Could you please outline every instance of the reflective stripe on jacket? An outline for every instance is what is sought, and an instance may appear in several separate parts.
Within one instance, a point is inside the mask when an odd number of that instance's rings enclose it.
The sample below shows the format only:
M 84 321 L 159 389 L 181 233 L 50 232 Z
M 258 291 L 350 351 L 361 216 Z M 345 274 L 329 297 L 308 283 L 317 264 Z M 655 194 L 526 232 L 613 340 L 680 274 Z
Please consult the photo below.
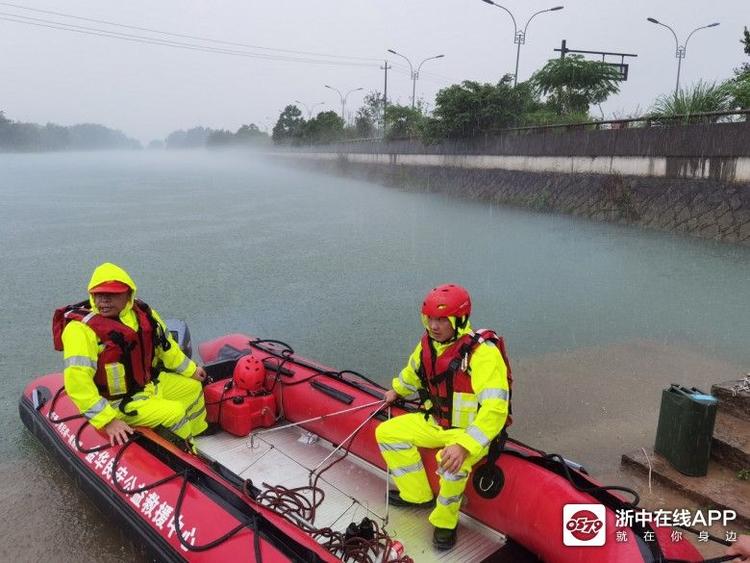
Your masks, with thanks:
M 64 366 L 64 381 L 66 392 L 79 409 L 96 428 L 101 428 L 118 416 L 117 411 L 101 393 L 95 382 L 95 376 L 99 362 L 99 358 L 106 346 L 91 327 L 77 320 L 72 320 L 65 326 L 60 338 L 63 349 Z M 158 313 L 152 309 L 151 313 L 154 320 L 164 332 L 169 345 L 153 347 L 152 366 L 160 362 L 169 371 L 190 377 L 195 373 L 197 365 L 185 355 L 166 329 Z M 89 284 L 89 290 L 102 282 L 113 280 L 120 281 L 132 288 L 131 299 L 119 316 L 119 322 L 135 332 L 140 327 L 137 313 L 133 310 L 136 288 L 135 284 L 126 272 L 113 264 L 103 264 L 96 269 Z M 125 366 L 118 362 L 112 362 L 109 371 L 109 378 L 116 391 L 123 382 L 121 375 L 125 375 Z M 92 296 L 90 300 L 90 310 L 94 313 L 98 313 Z
M 482 343 L 475 347 L 468 359 L 465 369 L 454 379 L 453 392 L 444 400 L 449 401 L 453 415 L 449 425 L 466 430 L 464 434 L 460 435 L 456 442 L 473 454 L 478 454 L 502 429 L 508 417 L 509 399 L 508 369 L 499 349 L 490 343 Z M 428 390 L 419 373 L 422 368 L 424 354 L 422 341 L 413 351 L 406 365 L 392 382 L 394 390 L 402 396 L 412 395 L 421 389 Z M 461 340 L 473 333 L 468 322 L 466 327 L 459 330 L 456 341 L 448 343 L 431 342 L 435 352 L 435 373 L 440 373 L 442 365 L 447 366 L 457 353 Z M 449 355 L 441 360 L 445 353 Z
M 155 344 L 168 348 L 169 344 L 165 337 L 164 330 L 154 319 L 149 306 L 137 299 L 133 304 L 138 326 L 135 331 L 117 320 L 104 317 L 85 308 L 85 302 L 56 310 L 53 320 L 53 334 L 62 334 L 65 325 L 73 321 L 77 321 L 91 328 L 97 336 L 100 345 L 95 376 L 95 382 L 102 395 L 112 397 L 122 395 L 127 392 L 143 388 L 151 379 Z M 57 348 L 62 349 L 62 342 L 55 342 Z

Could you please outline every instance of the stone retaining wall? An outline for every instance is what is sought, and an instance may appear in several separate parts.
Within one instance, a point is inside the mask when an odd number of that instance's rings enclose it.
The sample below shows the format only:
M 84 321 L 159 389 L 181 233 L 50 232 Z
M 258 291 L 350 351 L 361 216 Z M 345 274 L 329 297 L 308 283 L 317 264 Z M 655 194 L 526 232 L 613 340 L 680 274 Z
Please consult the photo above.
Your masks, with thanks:
M 314 156 L 310 153 L 290 153 L 276 157 L 330 172 L 358 177 L 408 190 L 444 193 L 459 197 L 527 207 L 536 210 L 574 214 L 597 220 L 631 224 L 654 229 L 684 233 L 700 237 L 750 246 L 750 181 L 723 180 L 720 175 L 707 175 L 707 179 L 690 179 L 669 177 L 625 175 L 618 173 L 571 173 L 427 165 L 399 163 L 396 159 L 369 162 L 355 161 L 343 153 Z

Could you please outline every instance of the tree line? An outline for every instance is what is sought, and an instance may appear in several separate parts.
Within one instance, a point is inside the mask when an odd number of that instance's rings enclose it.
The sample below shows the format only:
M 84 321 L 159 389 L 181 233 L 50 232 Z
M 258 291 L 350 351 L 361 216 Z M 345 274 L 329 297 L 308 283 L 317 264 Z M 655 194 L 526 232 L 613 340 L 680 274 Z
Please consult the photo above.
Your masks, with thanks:
M 594 120 L 590 114 L 592 107 L 597 107 L 610 96 L 620 91 L 619 70 L 603 62 L 585 60 L 580 54 L 550 60 L 527 81 L 513 85 L 513 75 L 505 75 L 496 84 L 466 81 L 443 88 L 436 94 L 433 112 L 428 115 L 422 102 L 414 107 L 394 104 L 383 107 L 383 96 L 378 92 L 372 92 L 366 96 L 351 125 L 347 125 L 335 112 L 327 111 L 305 121 L 297 105 L 286 105 L 273 129 L 272 137 L 275 144 L 284 145 L 322 144 L 356 138 L 418 139 L 427 144 L 454 139 L 470 139 L 494 134 L 503 129 L 517 127 L 589 122 Z M 746 62 L 736 69 L 732 78 L 720 83 L 699 82 L 674 94 L 660 96 L 646 115 L 631 117 L 657 119 L 680 115 L 689 120 L 692 114 L 708 112 L 727 112 L 750 107 L 750 65 Z M 745 54 L 750 55 L 750 32 L 746 27 L 741 41 Z
M 7 118 L 2 110 L 0 113 L 0 151 L 10 152 L 15 151 L 31 152 L 77 150 L 116 149 L 141 149 L 141 144 L 136 140 L 128 137 L 120 131 L 112 129 L 96 124 L 82 124 L 70 126 L 62 126 L 50 123 L 43 126 L 38 124 L 13 121 Z
M 259 147 L 270 143 L 270 136 L 253 123 L 252 123 L 247 125 L 243 125 L 235 132 L 222 129 L 213 129 L 200 126 L 192 128 L 186 131 L 182 130 L 175 131 L 169 134 L 162 145 L 168 149 L 212 148 L 241 147 Z M 150 143 L 149 148 L 161 148 L 162 144 L 158 141 Z

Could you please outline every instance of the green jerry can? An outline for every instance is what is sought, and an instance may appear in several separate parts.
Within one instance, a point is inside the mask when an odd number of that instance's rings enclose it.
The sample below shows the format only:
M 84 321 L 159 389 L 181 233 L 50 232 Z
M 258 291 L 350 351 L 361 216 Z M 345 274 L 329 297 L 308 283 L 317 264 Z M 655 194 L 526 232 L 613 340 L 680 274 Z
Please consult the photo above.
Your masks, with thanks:
M 718 402 L 716 398 L 695 388 L 688 388 L 672 383 L 669 388 L 663 390 L 654 451 L 664 456 L 675 469 L 688 476 L 706 476 L 710 456 L 711 444 Z

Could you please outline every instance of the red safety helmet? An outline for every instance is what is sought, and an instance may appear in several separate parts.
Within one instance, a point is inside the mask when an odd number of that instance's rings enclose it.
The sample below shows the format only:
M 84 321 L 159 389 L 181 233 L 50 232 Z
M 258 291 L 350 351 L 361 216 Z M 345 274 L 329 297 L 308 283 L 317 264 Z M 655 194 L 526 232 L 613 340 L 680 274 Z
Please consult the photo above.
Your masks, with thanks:
M 444 284 L 434 288 L 426 295 L 420 312 L 428 317 L 445 317 L 468 318 L 471 312 L 471 299 L 467 290 L 461 286 L 453 284 Z
M 252 355 L 245 355 L 238 359 L 233 372 L 233 379 L 235 387 L 253 393 L 260 392 L 264 387 L 266 373 L 265 368 L 261 360 Z

